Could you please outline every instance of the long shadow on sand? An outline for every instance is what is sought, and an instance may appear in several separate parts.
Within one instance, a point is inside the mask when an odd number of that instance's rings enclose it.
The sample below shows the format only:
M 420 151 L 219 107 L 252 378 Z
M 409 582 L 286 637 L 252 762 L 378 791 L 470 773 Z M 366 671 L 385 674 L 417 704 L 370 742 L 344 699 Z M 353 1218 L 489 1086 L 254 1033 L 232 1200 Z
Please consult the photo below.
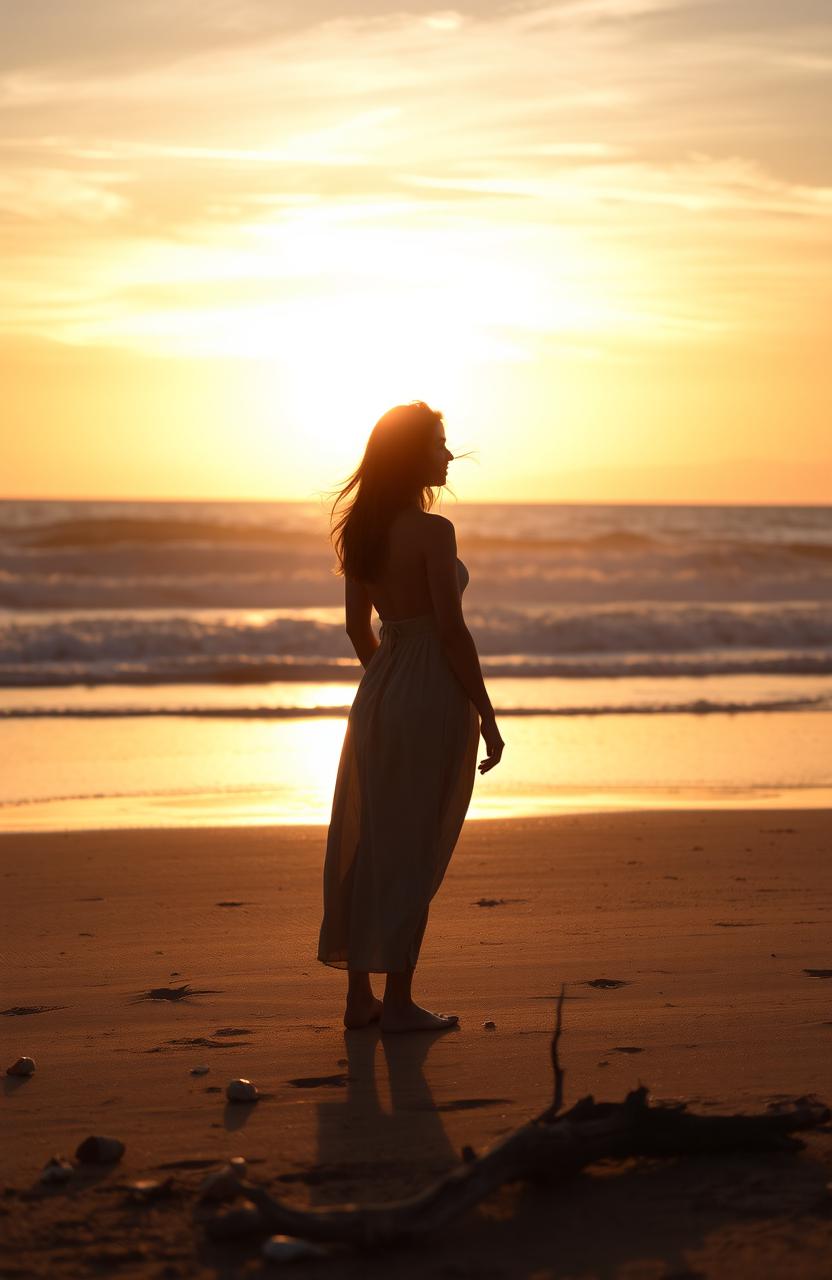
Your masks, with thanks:
M 339 1062 L 345 1069 L 340 1081 L 339 1097 L 317 1103 L 317 1161 L 305 1174 L 284 1176 L 286 1181 L 303 1179 L 309 1186 L 312 1204 L 339 1201 L 346 1193 L 362 1199 L 389 1197 L 391 1180 L 403 1195 L 410 1183 L 414 1192 L 432 1177 L 440 1175 L 459 1161 L 459 1153 L 451 1144 L 425 1075 L 425 1062 L 433 1046 L 455 1032 L 381 1036 L 376 1027 L 344 1032 L 346 1059 Z M 380 1044 L 383 1057 L 383 1069 L 376 1067 Z M 492 1100 L 466 1100 L 475 1105 Z

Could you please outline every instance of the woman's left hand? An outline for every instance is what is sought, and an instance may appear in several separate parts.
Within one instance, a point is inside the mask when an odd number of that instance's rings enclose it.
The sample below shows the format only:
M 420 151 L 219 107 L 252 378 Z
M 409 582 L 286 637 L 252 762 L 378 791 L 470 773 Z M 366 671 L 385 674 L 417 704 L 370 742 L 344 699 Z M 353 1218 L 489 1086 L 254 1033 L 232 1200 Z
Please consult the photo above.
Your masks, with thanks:
M 495 718 L 490 717 L 481 721 L 480 731 L 486 746 L 487 754 L 485 758 L 481 760 L 478 766 L 480 773 L 483 774 L 497 765 L 500 761 L 505 744 L 498 730 Z

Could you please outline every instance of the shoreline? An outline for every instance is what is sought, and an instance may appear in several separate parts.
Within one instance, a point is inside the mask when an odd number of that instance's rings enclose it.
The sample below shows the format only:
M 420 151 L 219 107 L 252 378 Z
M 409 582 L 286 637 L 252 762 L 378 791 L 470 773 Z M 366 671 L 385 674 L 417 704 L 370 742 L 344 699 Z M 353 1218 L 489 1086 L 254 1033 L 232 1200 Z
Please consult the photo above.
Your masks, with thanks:
M 14 835 L 93 831 L 163 831 L 261 828 L 328 827 L 328 817 L 306 816 L 302 808 L 286 806 L 286 795 L 272 788 L 240 788 L 235 790 L 198 792 L 178 791 L 101 796 L 82 796 L 0 802 L 0 839 Z M 668 786 L 616 788 L 601 791 L 593 787 L 552 788 L 548 794 L 515 798 L 503 796 L 485 798 L 476 790 L 465 823 L 510 822 L 557 817 L 569 813 L 589 814 L 668 811 L 832 810 L 832 786 L 812 785 L 803 787 L 770 785 L 753 790 L 742 786 Z

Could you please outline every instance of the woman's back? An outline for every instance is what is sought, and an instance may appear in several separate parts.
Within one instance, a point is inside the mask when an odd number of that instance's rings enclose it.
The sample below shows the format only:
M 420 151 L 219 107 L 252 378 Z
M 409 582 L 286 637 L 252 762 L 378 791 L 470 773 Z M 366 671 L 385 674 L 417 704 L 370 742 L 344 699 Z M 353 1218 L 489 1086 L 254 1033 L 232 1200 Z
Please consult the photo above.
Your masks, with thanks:
M 433 608 L 427 575 L 425 549 L 428 532 L 427 522 L 444 518 L 411 508 L 397 512 L 388 534 L 388 553 L 383 571 L 375 581 L 366 584 L 372 603 L 381 619 L 392 621 L 431 613 Z

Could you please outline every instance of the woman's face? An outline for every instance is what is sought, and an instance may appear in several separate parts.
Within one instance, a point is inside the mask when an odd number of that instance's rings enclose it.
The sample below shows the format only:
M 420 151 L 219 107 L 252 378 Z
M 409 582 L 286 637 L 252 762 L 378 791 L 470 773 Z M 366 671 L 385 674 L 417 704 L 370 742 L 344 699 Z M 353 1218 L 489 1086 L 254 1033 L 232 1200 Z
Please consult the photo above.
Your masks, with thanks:
M 453 460 L 454 455 L 447 449 L 444 428 L 441 422 L 435 422 L 428 453 L 428 476 L 425 483 L 432 486 L 443 486 L 447 480 L 447 471 L 449 462 Z

